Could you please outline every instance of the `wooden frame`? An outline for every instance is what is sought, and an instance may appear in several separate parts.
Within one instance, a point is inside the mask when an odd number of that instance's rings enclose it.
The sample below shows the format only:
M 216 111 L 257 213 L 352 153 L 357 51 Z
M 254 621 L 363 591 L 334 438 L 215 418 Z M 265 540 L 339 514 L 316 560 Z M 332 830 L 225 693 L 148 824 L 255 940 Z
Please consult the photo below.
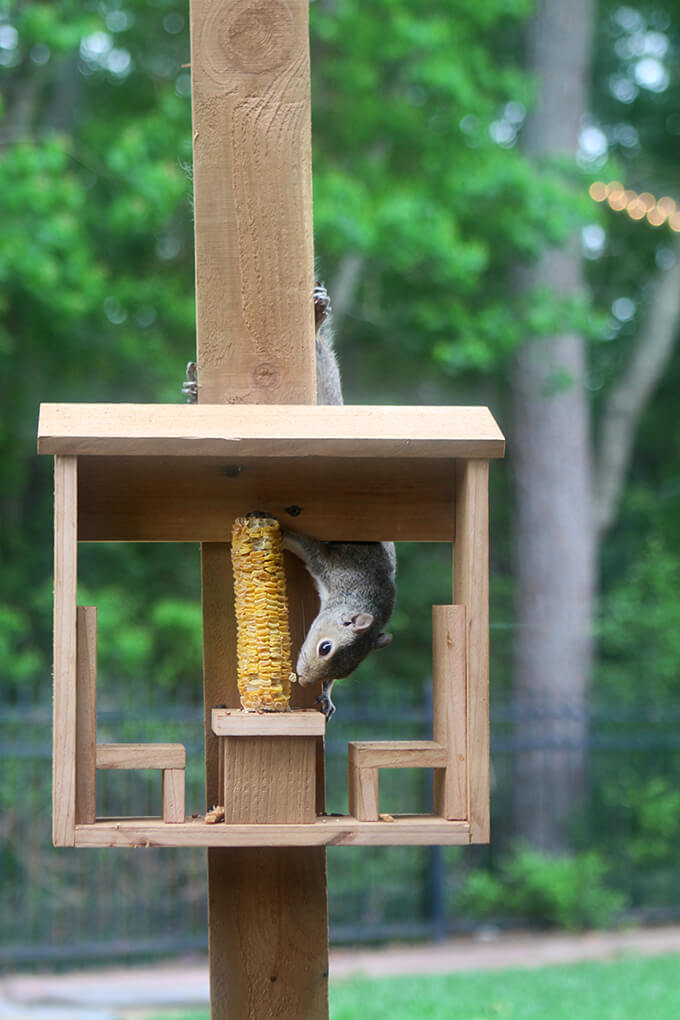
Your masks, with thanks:
M 179 745 L 96 745 L 96 607 L 76 607 L 78 538 L 82 539 L 80 517 L 84 514 L 97 538 L 115 538 L 130 515 L 130 503 L 119 499 L 94 528 L 91 507 L 97 502 L 97 482 L 109 477 L 111 463 L 138 480 L 159 459 L 168 478 L 179 465 L 199 461 L 199 476 L 231 482 L 215 443 L 244 443 L 251 456 L 238 456 L 244 476 L 257 464 L 257 507 L 275 504 L 282 460 L 262 452 L 272 441 L 264 434 L 274 421 L 296 421 L 298 408 L 246 409 L 243 428 L 235 429 L 234 408 L 211 409 L 211 414 L 192 421 L 196 408 L 165 409 L 126 407 L 122 417 L 133 434 L 126 437 L 110 412 L 99 409 L 76 416 L 72 405 L 51 405 L 41 416 L 41 449 L 57 450 L 55 461 L 55 627 L 54 840 L 57 845 L 323 846 L 329 844 L 454 844 L 489 841 L 488 607 L 488 459 L 441 458 L 463 449 L 499 452 L 498 430 L 486 408 L 471 416 L 468 409 L 406 409 L 417 435 L 407 442 L 402 434 L 410 429 L 387 409 L 381 420 L 387 437 L 358 435 L 358 426 L 371 418 L 363 408 L 337 408 L 327 436 L 318 435 L 316 414 L 287 429 L 287 443 L 313 444 L 295 460 L 312 466 L 316 480 L 301 500 L 301 514 L 326 537 L 399 539 L 405 517 L 413 518 L 412 537 L 440 537 L 445 518 L 447 537 L 454 536 L 453 605 L 433 607 L 433 732 L 431 741 L 355 742 L 348 747 L 348 816 L 330 820 L 323 815 L 322 745 L 325 720 L 318 711 L 298 711 L 278 716 L 246 715 L 235 709 L 214 709 L 209 720 L 216 755 L 223 740 L 214 799 L 227 804 L 225 823 L 209 826 L 184 819 L 184 749 Z M 164 777 L 164 819 L 95 819 L 94 797 L 96 768 L 160 768 Z M 378 783 L 381 768 L 434 768 L 434 815 L 383 819 L 379 812 Z M 377 468 L 386 464 L 399 475 L 405 464 L 421 463 L 449 481 L 440 486 L 439 525 L 426 516 L 421 532 L 415 491 L 402 507 L 397 498 L 381 517 L 387 475 Z M 278 784 L 276 760 L 297 761 L 294 773 L 307 779 L 290 795 L 285 785 L 240 810 L 230 791 L 243 787 L 254 754 Z M 355 518 L 350 536 L 339 484 L 348 485 L 358 464 L 361 500 L 382 530 L 369 534 Z M 204 490 L 201 486 L 185 489 L 183 515 L 200 523 Z M 216 577 L 230 572 L 219 545 L 205 547 L 219 552 Z M 155 450 L 133 453 L 144 431 Z M 346 457 L 338 456 L 337 445 L 352 435 Z M 433 491 L 426 486 L 420 496 L 427 501 Z M 225 515 L 241 509 L 233 503 Z M 104 445 L 92 453 L 106 432 Z M 178 510 L 174 502 L 166 521 Z M 144 529 L 154 527 L 150 514 Z M 446 437 L 445 426 L 457 430 Z
M 469 701 L 467 689 L 466 606 L 433 606 L 433 739 L 429 741 L 350 742 L 348 750 L 348 790 L 350 814 L 362 822 L 379 821 L 379 771 L 385 768 L 432 768 L 434 772 L 434 799 L 436 815 L 447 820 L 467 821 L 469 814 L 469 764 L 472 759 L 468 736 L 470 732 Z
M 162 821 L 166 824 L 183 824 L 185 820 L 185 778 L 186 750 L 182 744 L 97 744 L 96 739 L 97 662 L 97 611 L 95 606 L 77 606 L 77 458 L 56 457 L 55 466 L 55 597 L 53 739 L 53 841 L 56 846 L 78 846 L 81 826 L 96 824 L 96 770 L 124 770 L 151 769 L 162 771 Z
M 500 431 L 486 408 L 411 408 L 226 406 L 222 408 L 209 407 L 124 405 L 119 415 L 115 405 L 52 405 L 42 407 L 39 426 L 39 451 L 78 456 L 78 523 L 80 541 L 181 541 L 224 542 L 234 519 L 256 506 L 270 512 L 292 527 L 321 539 L 369 541 L 389 537 L 397 541 L 453 541 L 455 477 L 450 464 L 459 457 L 500 455 L 504 446 Z

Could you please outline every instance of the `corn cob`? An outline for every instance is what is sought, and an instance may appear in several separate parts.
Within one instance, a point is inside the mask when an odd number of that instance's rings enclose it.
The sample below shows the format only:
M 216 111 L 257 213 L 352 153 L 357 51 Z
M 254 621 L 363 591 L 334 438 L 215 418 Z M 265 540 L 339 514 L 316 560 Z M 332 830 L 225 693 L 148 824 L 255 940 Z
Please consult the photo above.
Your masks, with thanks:
M 284 567 L 282 538 L 278 520 L 263 516 L 251 516 L 235 519 L 232 534 L 232 550 L 237 628 L 237 661 L 239 693 L 242 707 L 249 711 L 281 711 L 289 708 L 290 682 L 296 678 L 292 671 L 287 597 Z

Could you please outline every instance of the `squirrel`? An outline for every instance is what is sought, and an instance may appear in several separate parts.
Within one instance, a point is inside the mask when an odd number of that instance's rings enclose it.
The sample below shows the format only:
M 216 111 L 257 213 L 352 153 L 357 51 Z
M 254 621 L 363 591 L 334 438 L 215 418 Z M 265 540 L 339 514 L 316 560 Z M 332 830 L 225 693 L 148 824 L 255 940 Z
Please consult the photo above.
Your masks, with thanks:
M 393 542 L 326 542 L 294 532 L 282 526 L 284 547 L 301 559 L 313 580 L 320 599 L 320 611 L 309 628 L 298 657 L 296 668 L 299 683 L 304 687 L 320 682 L 322 689 L 317 700 L 328 721 L 335 711 L 331 693 L 335 680 L 347 678 L 372 650 L 386 647 L 393 638 L 382 630 L 392 614 L 396 597 L 396 555 Z M 325 287 L 317 281 L 313 292 L 316 338 L 317 404 L 343 404 L 339 367 L 333 345 L 330 302 Z M 190 403 L 197 399 L 196 363 L 190 362 L 187 367 L 187 379 L 182 388 Z

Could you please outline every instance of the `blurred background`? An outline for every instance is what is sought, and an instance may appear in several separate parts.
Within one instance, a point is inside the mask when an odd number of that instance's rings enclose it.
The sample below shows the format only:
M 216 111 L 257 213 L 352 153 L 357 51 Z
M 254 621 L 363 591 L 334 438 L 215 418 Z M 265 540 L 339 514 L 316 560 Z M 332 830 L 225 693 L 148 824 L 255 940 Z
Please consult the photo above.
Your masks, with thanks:
M 546 0 L 537 12 L 528 0 L 312 1 L 311 5 L 315 226 L 318 272 L 330 290 L 348 403 L 488 404 L 508 437 L 508 456 L 492 466 L 492 842 L 490 848 L 329 848 L 330 931 L 335 942 L 445 936 L 449 932 L 522 925 L 573 929 L 680 918 L 680 528 L 680 430 L 676 427 L 680 370 L 680 212 L 676 212 L 680 158 L 680 2 L 667 0 L 639 6 Z M 0 0 L 0 549 L 0 966 L 150 957 L 207 948 L 205 862 L 202 850 L 72 851 L 51 848 L 52 464 L 34 453 L 39 401 L 180 402 L 185 365 L 195 354 L 188 0 Z M 82 546 L 79 602 L 99 605 L 99 740 L 180 740 L 188 746 L 188 811 L 203 810 L 200 575 L 197 546 Z M 430 604 L 450 601 L 450 549 L 434 544 L 399 547 L 400 591 L 392 645 L 336 689 L 338 709 L 328 735 L 328 810 L 346 811 L 346 740 L 428 737 L 431 715 Z M 99 773 L 99 814 L 160 813 L 160 780 L 133 773 Z M 432 777 L 404 770 L 380 791 L 383 811 L 428 811 Z

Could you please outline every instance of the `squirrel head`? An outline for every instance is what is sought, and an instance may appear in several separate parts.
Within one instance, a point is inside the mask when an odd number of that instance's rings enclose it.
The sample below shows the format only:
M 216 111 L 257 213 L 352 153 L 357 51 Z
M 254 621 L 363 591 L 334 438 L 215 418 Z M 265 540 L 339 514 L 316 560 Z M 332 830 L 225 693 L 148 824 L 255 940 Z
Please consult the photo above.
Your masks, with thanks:
M 299 654 L 296 669 L 301 686 L 308 686 L 314 683 L 345 678 L 355 670 L 371 650 L 385 647 L 392 641 L 392 635 L 380 631 L 373 615 L 365 612 L 345 613 L 322 611 L 313 622 Z

